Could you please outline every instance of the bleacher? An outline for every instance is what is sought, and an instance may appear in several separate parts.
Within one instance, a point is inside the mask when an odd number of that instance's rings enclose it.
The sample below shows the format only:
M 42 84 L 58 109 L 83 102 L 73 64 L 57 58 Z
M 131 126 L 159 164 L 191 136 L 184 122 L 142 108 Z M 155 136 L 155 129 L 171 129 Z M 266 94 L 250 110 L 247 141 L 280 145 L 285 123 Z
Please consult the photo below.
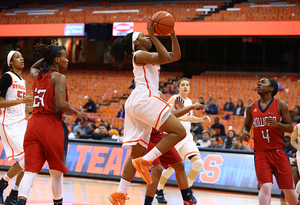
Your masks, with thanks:
M 189 97 L 194 102 L 198 101 L 199 97 L 203 96 L 206 101 L 209 94 L 213 94 L 219 106 L 219 111 L 217 115 L 210 115 L 211 119 L 217 116 L 220 118 L 220 123 L 224 124 L 227 133 L 231 127 L 237 134 L 241 134 L 244 116 L 233 116 L 231 112 L 222 110 L 227 98 L 230 97 L 235 106 L 240 98 L 246 107 L 249 98 L 253 101 L 260 99 L 254 90 L 259 79 L 263 77 L 268 77 L 273 78 L 277 76 L 279 81 L 285 86 L 286 91 L 279 92 L 276 97 L 286 102 L 290 109 L 300 104 L 299 98 L 300 94 L 298 79 L 295 75 L 252 74 L 214 73 L 203 73 L 200 75 L 195 75 L 190 79 L 191 87 Z M 66 73 L 69 98 L 69 102 L 74 108 L 78 109 L 86 103 L 89 96 L 91 96 L 95 103 L 100 106 L 96 113 L 88 114 L 91 117 L 96 119 L 96 124 L 100 125 L 100 119 L 107 119 L 114 127 L 121 128 L 124 121 L 123 119 L 116 119 L 117 113 L 121 104 L 125 104 L 126 98 L 131 92 L 128 88 L 131 84 L 133 77 L 132 71 L 89 70 L 80 69 L 70 70 Z M 160 78 L 160 82 L 164 82 L 172 80 L 175 78 L 182 77 L 184 73 L 178 72 L 161 72 Z M 27 81 L 27 92 L 31 93 L 32 82 L 29 77 L 29 71 L 26 69 L 22 74 Z M 195 116 L 202 116 L 206 113 L 201 110 L 194 110 Z M 205 129 L 209 128 L 213 122 L 209 123 L 202 123 Z M 229 120 L 225 120 L 226 114 L 230 114 Z M 172 95 L 165 95 L 167 101 Z M 70 115 L 71 121 L 77 119 Z M 172 86 L 171 84 L 167 86 Z
M 3 8 L 0 14 L 0 24 L 25 24 L 48 23 L 87 23 L 85 24 L 98 23 L 129 22 L 146 22 L 149 16 L 152 16 L 155 12 L 163 10 L 171 13 L 176 21 L 197 21 L 201 20 L 210 21 L 247 21 L 292 20 L 300 20 L 300 3 L 296 0 L 291 0 L 272 2 L 268 1 L 264 1 L 253 3 L 231 3 L 229 1 L 207 2 L 174 2 L 170 3 L 166 2 L 150 3 L 152 2 L 136 3 L 127 3 L 120 1 L 91 3 L 87 2 L 74 2 L 64 3 L 60 1 L 44 1 L 36 1 L 35 3 L 21 4 L 16 4 L 19 8 L 12 8 L 11 4 L 3 4 L 0 8 Z

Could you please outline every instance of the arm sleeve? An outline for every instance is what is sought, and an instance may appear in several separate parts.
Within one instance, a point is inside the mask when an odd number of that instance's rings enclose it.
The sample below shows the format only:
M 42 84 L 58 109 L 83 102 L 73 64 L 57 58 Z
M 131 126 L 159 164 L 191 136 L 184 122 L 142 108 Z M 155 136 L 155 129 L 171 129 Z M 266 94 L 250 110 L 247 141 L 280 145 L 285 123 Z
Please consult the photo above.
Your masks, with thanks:
M 12 80 L 10 75 L 9 74 L 5 74 L 1 77 L 0 82 L 0 97 L 1 97 L 5 98 L 7 91 L 7 90 L 12 84 Z

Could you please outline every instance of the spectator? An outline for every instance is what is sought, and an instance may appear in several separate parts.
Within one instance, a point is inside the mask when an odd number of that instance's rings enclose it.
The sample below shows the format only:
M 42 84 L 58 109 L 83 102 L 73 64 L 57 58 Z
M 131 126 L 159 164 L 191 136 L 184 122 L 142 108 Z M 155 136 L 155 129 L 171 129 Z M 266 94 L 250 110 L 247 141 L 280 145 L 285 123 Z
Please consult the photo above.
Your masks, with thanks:
M 114 132 L 115 134 L 114 129 L 110 129 L 113 131 L 108 131 L 105 124 L 100 124 L 98 128 L 96 129 L 94 133 L 105 134 L 107 134 L 104 138 L 102 134 L 102 138 L 101 139 L 103 138 L 104 140 L 107 139 L 113 139 L 117 141 L 118 138 L 119 137 L 113 134 Z M 110 133 L 111 132 L 113 133 Z
M 218 112 L 218 106 L 217 108 L 216 103 L 214 99 L 212 99 L 211 98 L 210 103 L 205 109 L 206 113 L 209 114 L 217 114 Z
M 214 135 L 210 137 L 210 146 L 209 144 L 208 148 L 215 148 L 224 149 L 224 146 L 218 143 L 218 136 L 216 135 Z
M 133 78 L 132 81 L 132 82 L 128 89 L 129 89 L 133 90 L 135 87 L 135 82 Z
M 213 94 L 209 94 L 209 99 L 210 100 L 206 101 L 206 105 L 209 106 L 211 104 L 211 100 L 215 99 L 213 98 Z M 217 102 L 215 100 L 215 104 L 218 108 Z
M 254 102 L 250 99 L 248 99 L 248 106 L 247 107 L 253 103 Z
M 88 134 L 90 134 L 94 133 L 94 132 L 97 128 L 95 124 L 91 124 L 90 126 L 89 124 L 89 130 Z
M 123 118 L 124 120 L 125 116 L 125 112 L 124 105 L 120 105 L 120 110 L 118 111 L 117 118 Z
M 190 132 L 192 132 L 196 134 L 198 140 L 199 139 L 201 138 L 201 135 L 203 131 L 203 125 L 202 127 L 201 123 L 191 123 L 191 127 Z
M 298 150 L 294 148 L 291 144 L 291 140 L 290 136 L 286 136 L 284 137 L 286 142 L 285 141 L 287 150 L 287 156 L 292 158 L 293 156 L 297 151 Z
M 87 135 L 89 132 L 89 128 L 88 123 L 84 118 L 83 122 L 80 122 L 79 124 L 74 127 L 73 128 L 73 133 L 77 133 L 77 130 L 81 130 L 81 131 L 83 135 Z
M 225 129 L 224 125 L 220 124 L 219 121 L 219 117 L 215 117 L 214 119 L 214 123 L 211 127 L 216 133 L 217 136 L 222 138 L 223 141 L 226 137 L 227 137 L 225 133 Z
M 83 109 L 84 107 L 86 112 L 90 112 L 95 113 L 96 111 L 96 105 L 92 99 L 92 97 L 89 97 L 88 102 L 84 105 Z
M 113 129 L 113 126 L 108 123 L 108 121 L 103 119 L 102 121 L 101 119 L 102 125 L 103 123 L 106 127 L 107 131 L 110 131 L 108 130 Z
M 123 126 L 119 132 L 119 142 L 123 142 L 124 130 Z
M 86 120 L 89 122 L 95 123 L 95 120 L 94 120 L 87 116 L 85 116 Z M 77 117 L 74 123 L 74 126 L 78 125 L 79 122 L 81 122 L 81 119 Z M 80 108 L 79 112 L 80 111 L 83 115 L 85 111 L 85 109 L 84 108 Z
M 169 94 L 172 95 L 173 94 L 171 86 L 168 86 L 167 88 L 167 92 L 166 90 L 165 94 Z
M 243 101 L 241 100 L 239 100 L 235 109 L 234 110 L 233 115 L 242 116 L 244 116 L 245 108 L 243 105 Z
M 206 147 L 210 146 L 210 132 L 209 132 L 205 130 L 202 132 L 202 139 L 200 139 L 197 141 L 199 146 L 202 147 Z
M 234 135 L 235 137 L 235 132 L 232 130 L 231 129 L 228 133 L 228 135 L 224 142 L 225 149 L 231 149 L 232 147 L 232 142 Z
M 173 86 L 173 92 L 172 90 L 173 94 L 178 94 L 179 92 L 177 84 L 177 81 L 174 81 L 172 82 Z
M 232 102 L 230 97 L 228 97 L 225 104 L 224 105 L 223 111 L 232 111 L 232 113 L 235 109 L 235 107 L 233 103 Z
M 203 105 L 205 105 L 205 101 L 203 97 L 200 97 L 199 99 L 199 103 Z
M 278 83 L 278 79 L 275 75 L 274 80 L 277 82 L 278 86 L 278 91 L 284 91 L 285 88 L 284 87 L 279 81 Z
M 234 136 L 232 140 L 232 145 L 233 145 L 231 149 L 238 150 L 242 150 L 251 151 L 251 149 L 247 146 L 243 145 L 242 142 L 243 140 L 241 136 Z

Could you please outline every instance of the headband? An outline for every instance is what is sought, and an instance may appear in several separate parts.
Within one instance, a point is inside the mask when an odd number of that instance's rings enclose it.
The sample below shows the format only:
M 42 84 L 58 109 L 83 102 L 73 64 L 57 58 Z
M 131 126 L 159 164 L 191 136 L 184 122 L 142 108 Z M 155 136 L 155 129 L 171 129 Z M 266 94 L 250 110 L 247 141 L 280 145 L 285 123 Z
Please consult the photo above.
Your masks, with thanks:
M 10 64 L 9 64 L 11 60 L 13 55 L 14 55 L 15 51 L 16 52 L 18 51 L 12 50 L 8 53 L 7 58 L 7 64 L 9 68 L 10 66 Z
M 132 51 L 133 54 L 135 52 L 134 45 L 134 41 L 136 41 L 140 33 L 141 32 L 133 32 L 132 37 L 132 49 L 133 53 Z

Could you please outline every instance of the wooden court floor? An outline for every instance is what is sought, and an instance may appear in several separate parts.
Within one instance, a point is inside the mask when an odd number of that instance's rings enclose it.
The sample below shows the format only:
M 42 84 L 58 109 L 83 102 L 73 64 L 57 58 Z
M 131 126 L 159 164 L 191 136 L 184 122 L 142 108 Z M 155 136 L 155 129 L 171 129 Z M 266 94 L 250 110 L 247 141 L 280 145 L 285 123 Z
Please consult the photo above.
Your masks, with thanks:
M 118 187 L 118 182 L 116 181 L 68 177 L 64 177 L 64 205 L 111 205 L 106 194 L 116 191 Z M 256 195 L 242 194 L 230 192 L 210 191 L 212 190 L 207 191 L 202 189 L 193 189 L 195 197 L 197 198 L 199 205 L 255 205 L 259 203 Z M 51 181 L 49 175 L 39 175 L 31 190 L 28 200 L 27 205 L 52 205 Z M 143 205 L 145 190 L 145 184 L 136 183 L 132 183 L 128 195 L 130 199 L 127 201 L 126 205 Z M 165 188 L 166 198 L 168 201 L 168 205 L 181 205 L 183 204 L 180 192 L 177 187 L 168 186 Z M 273 205 L 283 205 L 287 204 L 283 199 L 274 197 L 271 203 Z M 9 194 L 9 186 L 5 191 L 4 195 Z M 158 204 L 155 198 L 153 205 Z M 10 186 L 13 186 L 14 183 L 12 179 Z M 5 172 L 0 172 L 1 177 Z

